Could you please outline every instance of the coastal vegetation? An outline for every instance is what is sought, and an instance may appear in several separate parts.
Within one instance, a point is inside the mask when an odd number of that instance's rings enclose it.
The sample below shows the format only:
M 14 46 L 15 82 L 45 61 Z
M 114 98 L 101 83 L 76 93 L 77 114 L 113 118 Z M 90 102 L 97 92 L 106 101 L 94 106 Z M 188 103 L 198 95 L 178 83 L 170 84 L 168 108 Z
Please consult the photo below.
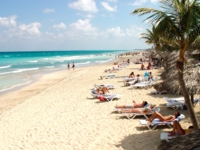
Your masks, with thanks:
M 200 15 L 200 0 L 160 0 L 161 6 L 161 10 L 157 10 L 152 8 L 141 8 L 135 9 L 132 13 L 133 15 L 138 14 L 141 16 L 145 15 L 149 15 L 145 20 L 149 22 L 153 27 L 151 32 L 147 30 L 149 34 L 146 35 L 151 35 L 151 40 L 148 42 L 153 44 L 156 51 L 158 52 L 166 49 L 166 47 L 172 50 L 178 50 L 179 54 L 175 66 L 176 64 L 177 71 L 178 81 L 188 109 L 193 126 L 195 130 L 199 129 L 198 122 L 191 102 L 189 93 L 186 86 L 184 79 L 184 66 L 188 61 L 185 54 L 187 50 L 190 54 L 194 49 L 194 48 L 198 46 L 200 41 L 200 21 L 199 23 Z M 147 38 L 144 35 L 143 33 L 143 38 Z

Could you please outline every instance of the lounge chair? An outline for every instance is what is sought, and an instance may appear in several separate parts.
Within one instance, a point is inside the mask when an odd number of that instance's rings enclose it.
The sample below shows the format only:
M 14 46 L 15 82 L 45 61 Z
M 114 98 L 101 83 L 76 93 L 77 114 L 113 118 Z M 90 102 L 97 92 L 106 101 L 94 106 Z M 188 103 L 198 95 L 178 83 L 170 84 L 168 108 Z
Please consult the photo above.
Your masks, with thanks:
M 150 87 L 156 83 L 158 79 L 158 77 L 154 77 L 156 78 L 153 78 L 153 80 L 141 82 L 137 83 L 133 85 L 132 86 L 132 87 L 139 88 L 146 88 Z
M 124 85 L 127 86 L 131 85 L 135 82 L 135 78 L 124 78 L 123 81 Z
M 121 68 L 117 68 L 113 67 L 113 71 L 117 71 L 121 70 Z
M 184 101 L 184 97 L 172 98 L 166 97 L 162 97 L 168 102 L 175 102 Z
M 112 93 L 106 94 L 100 94 L 95 90 L 91 90 L 91 94 L 94 98 L 98 98 L 98 96 L 106 96 Z
M 103 78 L 107 79 L 111 79 L 115 77 L 115 75 L 114 74 L 110 74 L 105 76 L 100 76 L 101 79 L 105 79 Z
M 156 108 L 152 108 L 151 112 L 147 114 L 143 113 L 142 114 L 140 113 L 121 113 L 123 114 L 129 119 L 133 118 L 131 119 L 133 119 L 138 116 L 143 116 L 147 119 L 149 118 L 146 116 L 151 115 L 156 111 L 159 112 L 160 110 L 160 108 L 158 108 L 154 107 Z
M 126 108 L 115 108 L 115 111 L 119 111 L 117 112 L 121 113 L 121 109 L 132 109 L 133 107 L 132 103 L 131 106 Z M 147 103 L 145 106 L 144 106 L 140 108 L 148 107 L 150 104 Z M 133 113 L 132 112 L 132 114 L 133 114 Z
M 169 107 L 173 109 L 180 109 L 178 108 L 183 109 L 184 109 L 184 105 L 185 107 L 186 105 L 184 101 L 179 101 L 173 100 L 175 101 L 170 101 L 169 103 L 169 100 L 167 104 L 166 102 L 167 107 Z M 195 105 L 199 102 L 199 98 L 194 98 L 194 105 Z
M 165 141 L 169 142 L 169 140 L 174 138 L 178 136 L 177 135 L 173 136 L 169 136 L 169 133 L 167 132 L 162 132 L 160 135 L 160 139 L 163 140 L 167 140 Z
M 116 87 L 114 85 L 110 84 L 99 84 L 101 85 L 94 84 L 95 89 L 96 88 L 101 89 L 104 87 L 107 87 L 107 89 L 114 89 Z
M 99 95 L 98 98 L 100 101 L 109 101 L 107 102 L 112 101 L 115 99 L 119 99 L 123 96 L 122 95 L 116 94 L 112 94 L 110 95 Z
M 130 80 L 132 81 L 124 82 L 124 85 L 129 86 L 133 85 L 135 82 L 135 80 Z
M 157 94 L 155 95 L 167 94 L 167 91 L 163 90 L 164 91 L 158 91 L 154 89 L 155 90 L 151 90 L 150 94 Z
M 162 125 L 166 125 L 170 128 L 171 128 L 173 121 L 177 120 L 175 121 L 179 121 L 178 122 L 182 119 L 186 117 L 182 114 L 180 116 L 175 119 L 175 120 L 171 121 L 167 122 L 163 122 L 156 118 L 157 119 L 154 119 L 150 124 L 148 121 L 144 120 L 140 120 L 141 125 L 145 125 L 149 128 L 148 129 L 152 130 L 156 129 L 157 126 Z

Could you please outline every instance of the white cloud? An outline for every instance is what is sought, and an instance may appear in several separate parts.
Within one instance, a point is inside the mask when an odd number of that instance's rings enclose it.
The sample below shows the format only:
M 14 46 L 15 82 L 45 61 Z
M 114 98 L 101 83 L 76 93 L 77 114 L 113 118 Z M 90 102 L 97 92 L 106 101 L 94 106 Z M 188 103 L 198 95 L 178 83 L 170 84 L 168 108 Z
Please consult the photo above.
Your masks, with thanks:
M 11 27 L 12 26 L 16 26 L 16 21 L 15 21 L 17 17 L 15 14 L 14 16 L 6 17 L 1 18 L 0 16 L 0 26 Z
M 148 1 L 146 0 L 136 0 L 135 2 L 130 5 L 136 6 L 144 4 L 144 3 Z M 152 1 L 153 0 L 151 0 L 151 1 Z
M 23 24 L 19 26 L 19 28 L 22 33 L 26 33 L 32 35 L 39 35 L 40 33 L 39 29 L 41 26 L 41 24 L 37 22 L 35 22 L 27 25 Z
M 55 10 L 53 9 L 46 8 L 48 9 L 44 9 L 43 12 L 46 13 L 46 14 L 55 12 Z
M 147 32 L 146 31 L 146 29 L 138 26 L 133 26 L 129 28 L 128 28 L 125 30 L 126 36 L 131 36 L 132 38 L 132 36 L 136 37 L 141 38 L 141 33 Z
M 108 34 L 106 35 L 113 35 L 117 37 L 121 37 L 125 36 L 125 34 L 121 29 L 120 27 L 116 27 L 114 28 L 115 27 L 107 29 L 106 33 Z
M 112 7 L 106 2 L 101 2 L 101 5 L 108 11 L 116 11 L 117 7 L 116 6 Z
M 53 28 L 58 29 L 56 30 L 62 29 L 66 29 L 66 25 L 65 24 L 61 22 L 60 24 L 53 25 Z
M 92 27 L 91 23 L 90 25 L 90 20 L 88 19 L 84 19 L 86 20 L 78 20 L 77 22 L 70 24 L 70 27 L 74 28 L 72 29 L 80 30 L 88 32 L 89 31 L 94 31 L 97 29 L 94 27 Z
M 90 13 L 83 13 L 79 12 L 81 13 L 77 13 L 77 15 L 85 18 L 90 19 L 94 17 L 94 15 Z
M 118 2 L 118 0 L 106 0 L 109 2 Z
M 136 6 L 143 5 L 145 3 L 149 2 L 155 4 L 159 2 L 159 0 L 134 0 L 136 1 L 132 3 L 129 5 Z
M 68 4 L 68 6 L 74 9 L 75 9 L 88 12 L 97 12 L 98 10 L 96 6 L 96 4 L 94 0 L 78 0 L 78 1 L 71 3 Z
M 149 0 L 152 2 L 150 3 L 156 3 L 160 1 L 158 0 Z

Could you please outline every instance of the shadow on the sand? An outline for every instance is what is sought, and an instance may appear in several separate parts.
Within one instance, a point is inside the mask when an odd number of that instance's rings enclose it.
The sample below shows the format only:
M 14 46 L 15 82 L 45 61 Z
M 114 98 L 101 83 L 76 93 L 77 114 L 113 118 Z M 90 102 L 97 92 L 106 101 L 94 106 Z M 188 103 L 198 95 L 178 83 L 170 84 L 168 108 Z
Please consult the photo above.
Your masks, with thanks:
M 153 150 L 157 149 L 158 144 L 159 146 L 160 140 L 160 131 L 156 130 L 150 130 L 147 132 L 143 132 L 140 134 L 131 134 L 127 136 L 121 141 L 120 140 L 120 144 L 116 145 L 114 145 L 118 148 L 122 148 L 124 150 L 149 150 L 149 149 Z M 158 142 L 155 143 L 155 141 L 156 141 Z M 154 142 L 152 142 L 153 139 Z M 154 139 L 156 138 L 157 140 Z
M 88 100 L 97 100 L 97 98 L 92 98 L 94 97 L 90 98 L 87 97 Z

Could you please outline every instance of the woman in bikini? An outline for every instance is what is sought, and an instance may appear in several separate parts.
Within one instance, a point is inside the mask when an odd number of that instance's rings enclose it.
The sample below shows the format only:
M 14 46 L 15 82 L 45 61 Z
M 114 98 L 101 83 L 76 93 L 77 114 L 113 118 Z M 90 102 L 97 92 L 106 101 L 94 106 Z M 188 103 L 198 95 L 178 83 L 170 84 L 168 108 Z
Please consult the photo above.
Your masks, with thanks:
M 158 112 L 154 112 L 151 117 L 146 120 L 150 122 L 150 123 L 156 118 L 157 118 L 161 121 L 163 122 L 167 121 L 171 121 L 175 120 L 179 115 L 180 117 L 180 113 L 179 112 L 175 112 L 174 115 L 163 116 L 159 113 Z
M 193 126 L 188 127 L 188 129 L 183 129 L 179 123 L 180 122 L 174 121 L 173 124 L 173 129 L 170 133 L 169 131 L 169 136 L 174 136 L 178 134 L 179 135 L 183 135 L 191 133 L 193 129 Z
M 148 107 L 137 108 L 127 109 L 122 109 L 121 112 L 124 113 L 134 113 L 147 114 L 151 112 L 152 108 L 156 107 L 154 106 L 156 105 L 151 105 L 153 104 L 149 105 Z

